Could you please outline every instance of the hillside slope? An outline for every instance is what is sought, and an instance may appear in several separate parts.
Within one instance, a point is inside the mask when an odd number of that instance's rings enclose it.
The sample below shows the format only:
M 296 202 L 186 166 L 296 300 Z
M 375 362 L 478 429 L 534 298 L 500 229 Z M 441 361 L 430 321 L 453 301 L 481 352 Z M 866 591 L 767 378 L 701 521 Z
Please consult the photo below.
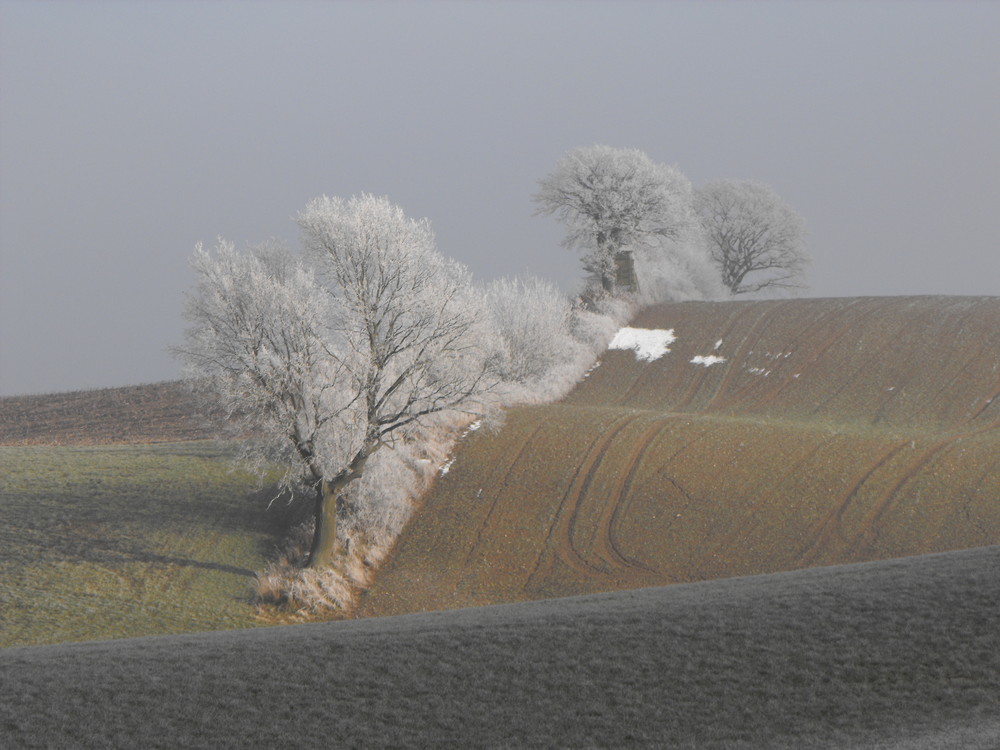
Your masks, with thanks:
M 1000 734 L 1000 633 L 994 623 L 1000 588 L 1000 547 L 934 556 L 522 604 L 357 621 L 71 645 L 0 649 L 0 745 L 6 747 L 330 747 L 608 747 L 787 748 L 995 748 Z
M 607 351 L 591 374 L 559 404 L 512 409 L 501 431 L 468 435 L 451 469 L 424 500 L 358 611 L 366 616 L 477 605 L 770 572 L 997 544 L 1000 536 L 1000 298 L 909 297 L 666 304 L 645 310 L 631 325 L 675 332 L 670 353 L 647 363 L 628 351 Z M 698 355 L 725 358 L 708 366 L 690 361 Z
M 8 397 L 0 398 L 0 445 L 82 445 L 151 443 L 211 439 L 216 433 L 201 415 L 195 398 L 183 381 L 162 383 L 51 394 Z

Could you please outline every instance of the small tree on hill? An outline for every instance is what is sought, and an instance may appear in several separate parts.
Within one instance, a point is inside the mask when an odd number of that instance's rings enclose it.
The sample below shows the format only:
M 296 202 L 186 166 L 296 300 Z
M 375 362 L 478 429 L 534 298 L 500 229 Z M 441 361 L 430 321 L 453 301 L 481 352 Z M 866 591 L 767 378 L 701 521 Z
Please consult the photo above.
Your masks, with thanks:
M 473 291 L 468 270 L 438 254 L 428 221 L 413 221 L 385 198 L 364 195 L 349 199 L 318 197 L 298 217 L 306 256 L 302 258 L 270 245 L 242 254 L 222 240 L 212 254 L 198 246 L 193 263 L 199 279 L 186 313 L 192 325 L 181 353 L 194 377 L 207 378 L 229 414 L 241 417 L 247 430 L 262 435 L 256 455 L 264 460 L 285 459 L 291 467 L 288 482 L 301 478 L 315 493 L 315 529 L 308 567 L 329 567 L 336 549 L 337 501 L 362 474 L 371 455 L 406 435 L 428 416 L 450 410 L 480 410 L 491 383 L 490 336 L 480 328 L 480 304 Z
M 723 282 L 733 295 L 769 289 L 800 287 L 809 259 L 804 245 L 805 231 L 802 218 L 766 185 L 754 182 L 728 179 L 709 183 L 695 192 L 695 205 L 713 260 L 720 270 Z
M 690 182 L 675 168 L 653 162 L 643 151 L 598 145 L 575 149 L 562 158 L 551 173 L 540 181 L 540 188 L 534 199 L 541 214 L 553 214 L 568 228 L 563 246 L 583 252 L 583 268 L 595 277 L 605 292 L 638 291 L 633 254 L 636 250 L 681 238 L 692 223 L 692 192 Z

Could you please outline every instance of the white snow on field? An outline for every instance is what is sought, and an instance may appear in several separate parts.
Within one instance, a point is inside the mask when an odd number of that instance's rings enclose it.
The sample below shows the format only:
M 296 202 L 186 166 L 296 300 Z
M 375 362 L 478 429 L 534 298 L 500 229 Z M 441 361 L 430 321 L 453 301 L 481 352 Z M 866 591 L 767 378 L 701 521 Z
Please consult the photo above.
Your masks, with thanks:
M 637 360 L 649 362 L 660 358 L 670 351 L 669 345 L 676 340 L 673 329 L 646 329 L 625 327 L 619 330 L 609 345 L 609 349 L 626 350 L 633 350 Z
M 717 351 L 721 346 L 724 340 L 720 339 L 715 343 L 715 344 L 713 348 L 714 351 Z
M 722 357 L 712 354 L 714 355 L 697 355 L 690 360 L 691 364 L 702 365 L 706 367 L 716 364 L 721 363 L 726 361 L 726 357 Z

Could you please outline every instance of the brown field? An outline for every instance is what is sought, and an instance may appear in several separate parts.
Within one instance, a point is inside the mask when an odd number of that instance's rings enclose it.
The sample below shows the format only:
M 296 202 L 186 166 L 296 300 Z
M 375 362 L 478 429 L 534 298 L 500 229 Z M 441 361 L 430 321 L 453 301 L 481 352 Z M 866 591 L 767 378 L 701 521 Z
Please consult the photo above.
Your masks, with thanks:
M 169 442 L 206 439 L 214 436 L 199 416 L 194 396 L 181 381 L 155 384 L 52 394 L 0 398 L 0 445 L 88 445 Z
M 632 325 L 674 329 L 677 338 L 666 357 L 652 362 L 638 362 L 631 352 L 611 351 L 562 403 L 513 409 L 499 433 L 470 433 L 450 470 L 429 493 L 359 608 L 363 617 L 459 607 L 703 580 L 1000 544 L 1000 298 L 911 297 L 668 304 L 645 310 Z M 709 367 L 691 364 L 692 356 L 716 354 L 727 360 Z

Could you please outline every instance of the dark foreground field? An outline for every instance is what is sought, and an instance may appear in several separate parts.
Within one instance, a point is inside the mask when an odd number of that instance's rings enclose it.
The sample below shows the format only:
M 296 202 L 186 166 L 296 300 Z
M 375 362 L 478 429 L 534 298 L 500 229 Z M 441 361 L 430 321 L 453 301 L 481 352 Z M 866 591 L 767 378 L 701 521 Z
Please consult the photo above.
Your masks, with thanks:
M 493 607 L 344 622 L 95 643 L 0 650 L 0 746 L 7 747 L 608 747 L 751 748 L 996 748 L 1000 742 L 1000 610 L 1000 547 L 890 561 Z

